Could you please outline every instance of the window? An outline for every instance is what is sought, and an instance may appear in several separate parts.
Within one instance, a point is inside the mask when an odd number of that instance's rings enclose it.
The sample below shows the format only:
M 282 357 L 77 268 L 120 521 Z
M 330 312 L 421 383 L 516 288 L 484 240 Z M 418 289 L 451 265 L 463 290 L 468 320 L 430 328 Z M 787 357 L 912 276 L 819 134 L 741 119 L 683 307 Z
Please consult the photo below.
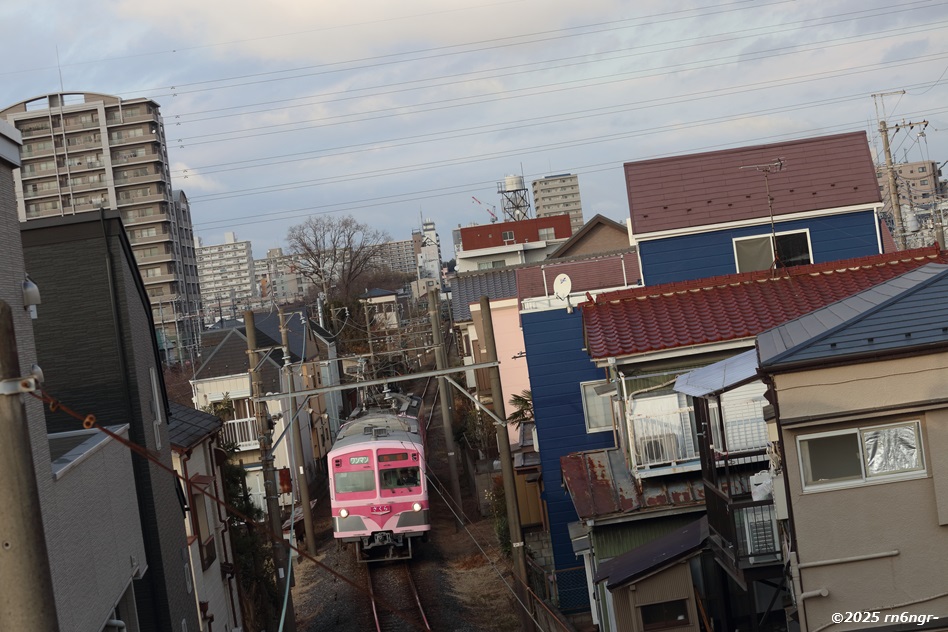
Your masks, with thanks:
M 336 472 L 334 476 L 336 489 L 336 493 L 367 492 L 375 491 L 375 474 L 371 469 L 366 471 Z
M 854 485 L 890 478 L 908 478 L 924 475 L 925 467 L 921 453 L 919 423 L 914 422 L 847 430 L 797 437 L 804 488 L 808 490 Z
M 689 625 L 688 601 L 685 599 L 663 602 L 641 606 L 639 610 L 642 618 L 643 630 L 659 630 Z
M 515 239 L 513 231 L 502 231 L 502 239 L 505 241 L 512 241 Z
M 538 236 L 540 241 L 549 241 L 555 239 L 555 230 L 551 227 L 544 228 L 540 228 L 538 232 L 539 234 Z
M 789 267 L 808 264 L 812 263 L 811 251 L 809 241 L 809 234 L 806 230 L 802 231 L 733 239 L 738 272 L 744 272 L 770 269 L 775 262 L 777 267 Z
M 923 166 L 919 166 L 918 171 L 919 173 L 923 173 L 927 172 L 927 167 Z
M 478 262 L 478 269 L 482 270 L 505 267 L 505 261 L 501 260 L 494 260 L 496 261 Z
M 408 488 L 420 486 L 419 477 L 419 467 L 406 467 L 404 468 L 394 468 L 381 470 L 380 474 L 381 478 L 381 488 L 384 490 L 391 490 L 399 488 Z
M 607 380 L 599 380 L 599 381 L 580 383 L 583 402 L 583 409 L 588 433 L 596 432 L 609 431 L 613 430 L 613 413 L 611 396 L 601 396 L 595 392 L 596 387 L 607 385 Z
M 923 179 L 918 183 L 921 185 L 928 185 L 929 183 L 928 179 Z

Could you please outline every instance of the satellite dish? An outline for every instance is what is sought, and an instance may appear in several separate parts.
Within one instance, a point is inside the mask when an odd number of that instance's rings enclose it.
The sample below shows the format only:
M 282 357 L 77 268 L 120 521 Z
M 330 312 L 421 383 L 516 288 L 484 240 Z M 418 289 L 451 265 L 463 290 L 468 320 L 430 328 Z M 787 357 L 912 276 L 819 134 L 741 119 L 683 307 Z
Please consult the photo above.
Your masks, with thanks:
M 566 274 L 559 274 L 555 279 L 553 283 L 554 296 L 561 300 L 567 300 L 571 291 L 571 278 Z

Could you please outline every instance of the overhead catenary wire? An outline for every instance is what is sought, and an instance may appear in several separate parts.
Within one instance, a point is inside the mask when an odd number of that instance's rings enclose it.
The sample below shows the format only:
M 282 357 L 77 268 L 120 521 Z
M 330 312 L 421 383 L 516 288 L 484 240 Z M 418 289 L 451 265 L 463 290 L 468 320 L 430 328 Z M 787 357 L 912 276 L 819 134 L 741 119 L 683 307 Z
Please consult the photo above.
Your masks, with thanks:
M 250 525 L 268 539 L 282 539 L 282 535 L 275 535 L 266 524 L 254 520 L 207 489 L 200 487 L 197 483 L 186 478 L 161 461 L 157 453 L 120 435 L 101 423 L 94 414 L 81 414 L 51 395 L 47 390 L 41 388 L 29 395 L 49 406 L 51 411 L 61 411 L 81 423 L 84 429 L 96 429 L 148 461 L 158 468 L 184 484 L 188 490 L 201 494 L 226 511 L 230 515 Z M 363 592 L 364 587 L 324 564 L 313 554 L 303 551 L 292 544 L 288 544 L 289 548 L 300 556 L 310 561 L 336 578 Z M 383 600 L 378 602 L 399 617 L 403 617 L 399 608 Z M 410 620 L 405 619 L 410 625 L 414 625 Z

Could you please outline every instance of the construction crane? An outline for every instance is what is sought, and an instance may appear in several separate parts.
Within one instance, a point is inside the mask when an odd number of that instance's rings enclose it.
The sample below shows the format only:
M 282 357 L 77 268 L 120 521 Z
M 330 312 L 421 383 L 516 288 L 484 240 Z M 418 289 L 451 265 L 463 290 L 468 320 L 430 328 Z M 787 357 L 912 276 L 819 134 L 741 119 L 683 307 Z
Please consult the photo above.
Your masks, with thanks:
M 498 218 L 495 212 L 496 207 L 491 207 L 483 203 L 472 195 L 472 199 L 481 206 L 490 214 L 491 218 L 491 223 L 494 223 L 498 221 Z

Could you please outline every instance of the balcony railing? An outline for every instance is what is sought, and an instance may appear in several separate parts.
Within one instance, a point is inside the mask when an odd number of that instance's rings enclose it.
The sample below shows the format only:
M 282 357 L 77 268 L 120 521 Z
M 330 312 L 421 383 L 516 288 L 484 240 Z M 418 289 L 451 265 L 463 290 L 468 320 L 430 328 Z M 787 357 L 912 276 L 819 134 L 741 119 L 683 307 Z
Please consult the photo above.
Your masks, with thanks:
M 238 451 L 249 450 L 256 450 L 260 448 L 259 441 L 260 432 L 257 426 L 257 421 L 255 417 L 239 419 L 225 422 L 222 431 L 222 436 L 225 442 L 232 443 L 237 446 Z
M 634 442 L 634 452 L 636 465 L 640 468 L 677 465 L 687 461 L 693 461 L 697 470 L 699 453 L 692 432 L 691 407 L 682 407 L 668 410 L 660 413 L 650 412 L 647 416 L 637 414 L 633 411 L 631 418 Z
M 748 496 L 728 499 L 723 493 L 711 487 L 706 486 L 705 500 L 709 526 L 713 533 L 720 538 L 723 551 L 727 551 L 731 562 L 739 568 L 779 563 L 782 558 L 775 511 L 772 499 L 754 501 Z

